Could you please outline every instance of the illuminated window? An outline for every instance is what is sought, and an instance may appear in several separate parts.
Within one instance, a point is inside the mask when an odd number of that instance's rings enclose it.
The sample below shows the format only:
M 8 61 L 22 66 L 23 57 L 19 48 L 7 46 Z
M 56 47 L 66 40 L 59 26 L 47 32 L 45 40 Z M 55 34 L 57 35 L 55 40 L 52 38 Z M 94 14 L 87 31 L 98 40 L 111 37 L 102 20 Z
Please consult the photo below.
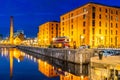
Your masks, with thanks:
M 83 12 L 86 12 L 88 10 L 85 8 L 83 8 Z
M 85 29 L 83 29 L 83 34 L 85 34 Z
M 86 26 L 86 22 L 84 20 L 83 24 L 84 28 Z
M 62 22 L 62 25 L 64 25 L 64 22 Z
M 113 20 L 113 16 L 111 16 L 111 20 Z
M 111 37 L 111 44 L 113 40 L 112 39 Z
M 99 34 L 101 34 L 101 29 L 99 29 Z
M 95 33 L 95 29 L 93 27 L 92 29 L 92 34 L 94 34 Z
M 83 18 L 84 19 L 86 19 L 86 15 L 84 13 Z
M 118 21 L 118 16 L 116 16 L 116 21 Z
M 107 34 L 107 30 L 105 30 L 105 34 Z
M 64 33 L 62 33 L 62 36 L 64 36 Z
M 63 26 L 63 30 L 64 32 L 64 28 Z
M 73 19 L 71 19 L 71 23 L 73 23 Z
M 113 32 L 111 29 L 111 34 L 112 36 Z
M 111 22 L 111 27 L 112 29 L 113 25 Z
M 105 27 L 107 27 L 107 21 L 105 24 Z
M 73 31 L 72 30 L 71 35 L 73 35 Z

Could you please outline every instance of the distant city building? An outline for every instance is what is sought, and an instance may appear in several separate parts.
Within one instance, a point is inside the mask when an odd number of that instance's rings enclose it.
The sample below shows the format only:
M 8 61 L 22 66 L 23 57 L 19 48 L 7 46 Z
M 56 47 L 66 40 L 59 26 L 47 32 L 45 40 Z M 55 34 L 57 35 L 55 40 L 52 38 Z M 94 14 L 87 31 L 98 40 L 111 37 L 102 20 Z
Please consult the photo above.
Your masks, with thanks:
M 90 45 L 92 47 L 116 47 L 120 46 L 120 14 L 120 8 L 116 7 L 113 7 L 99 4 L 93 3 L 88 3 L 78 8 L 64 14 L 60 16 L 60 25 L 61 32 L 60 36 L 66 36 L 70 38 L 70 45 L 71 47 L 75 46 L 78 47 L 82 45 Z
M 43 47 L 50 45 L 50 44 L 53 40 L 53 38 L 58 37 L 60 33 L 59 29 L 60 31 L 59 27 L 59 25 L 60 27 L 59 22 L 54 21 L 52 22 L 47 22 L 39 26 L 38 39 L 38 45 L 41 46 L 45 46 Z
M 14 36 L 13 40 L 15 45 L 17 45 L 21 44 L 24 39 L 24 35 L 23 32 L 17 32 L 13 34 L 15 35 Z

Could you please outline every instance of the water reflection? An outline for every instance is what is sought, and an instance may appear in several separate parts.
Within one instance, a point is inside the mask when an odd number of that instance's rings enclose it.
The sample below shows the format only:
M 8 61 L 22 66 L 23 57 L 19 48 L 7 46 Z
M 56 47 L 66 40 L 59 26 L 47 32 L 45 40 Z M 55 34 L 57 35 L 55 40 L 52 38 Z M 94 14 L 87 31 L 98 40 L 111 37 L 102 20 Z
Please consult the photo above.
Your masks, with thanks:
M 24 51 L 21 51 L 15 48 L 8 48 L 10 49 L 5 48 L 1 48 L 0 51 L 2 57 L 6 57 L 8 58 L 10 63 L 9 68 L 10 66 L 10 79 L 13 80 L 24 80 L 22 79 L 29 80 L 27 79 L 32 80 L 88 80 L 88 76 L 87 78 L 88 73 L 87 66 L 89 65 L 83 65 L 83 70 L 84 76 L 82 75 L 80 75 L 80 65 L 72 63 L 70 63 L 63 61 L 47 57 L 33 53 Z M 5 79 L 7 78 L 3 79 L 2 80 L 6 80 L 9 78 Z M 26 75 L 28 77 L 26 77 L 22 75 Z M 27 72 L 25 71 L 26 69 L 27 71 Z M 2 65 L 1 63 L 0 65 Z M 21 64 L 18 64 L 19 63 Z M 16 68 L 17 67 L 19 68 Z M 35 69 L 36 68 L 38 69 Z M 19 74 L 21 75 L 18 75 Z M 1 80 L 1 78 L 0 79 Z
M 41 55 L 38 55 L 38 54 L 26 51 L 23 52 L 27 53 L 27 56 L 30 55 L 28 56 L 32 55 L 33 57 L 38 59 L 38 61 L 39 71 L 41 72 L 45 75 L 49 77 L 55 76 L 59 75 L 60 76 L 60 80 L 88 80 L 88 68 L 89 64 L 84 64 L 82 65 L 83 71 L 82 69 L 83 74 L 80 73 L 80 65 L 78 64 L 76 64 L 68 62 L 53 58 Z

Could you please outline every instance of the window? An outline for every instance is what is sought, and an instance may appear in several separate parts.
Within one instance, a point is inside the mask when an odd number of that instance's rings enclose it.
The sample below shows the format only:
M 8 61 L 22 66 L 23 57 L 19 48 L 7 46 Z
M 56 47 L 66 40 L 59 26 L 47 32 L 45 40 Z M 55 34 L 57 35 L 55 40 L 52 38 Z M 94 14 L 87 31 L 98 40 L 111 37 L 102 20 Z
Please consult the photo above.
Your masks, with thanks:
M 73 23 L 73 19 L 71 19 L 71 23 Z
M 64 17 L 61 19 L 64 20 Z
M 95 34 L 95 30 L 96 29 L 92 28 L 92 34 Z
M 111 16 L 111 20 L 113 20 L 113 16 Z
M 83 29 L 83 34 L 85 34 L 85 29 Z
M 64 28 L 63 26 L 63 30 L 64 32 Z
M 118 32 L 116 29 L 116 34 L 117 36 Z
M 84 20 L 83 24 L 84 28 L 86 26 L 86 22 Z
M 113 25 L 111 22 L 111 27 L 112 29 Z
M 71 25 L 71 29 L 73 29 L 73 25 Z
M 95 26 L 95 20 L 92 20 L 92 26 Z
M 118 11 L 116 11 L 116 15 L 118 15 Z
M 118 24 L 116 22 L 116 28 L 118 28 Z
M 73 31 L 72 30 L 71 35 L 73 35 Z
M 99 29 L 99 34 L 101 34 L 101 29 Z
M 116 16 L 116 21 L 118 21 L 118 16 Z
M 58 24 L 56 24 L 56 27 L 58 27 Z
M 83 17 L 83 19 L 86 19 L 86 14 L 84 14 Z
M 111 29 L 111 34 L 112 36 L 113 32 Z
M 106 14 L 108 11 L 106 8 L 105 10 Z
M 101 21 L 99 21 L 99 25 L 101 28 Z
M 53 24 L 52 25 L 53 27 Z
M 101 12 L 101 8 L 99 8 L 100 13 Z
M 101 19 L 101 13 L 99 16 L 99 19 Z
M 105 24 L 105 27 L 107 27 L 107 21 Z
M 95 19 L 95 13 L 92 13 L 92 18 Z
M 105 30 L 105 34 L 107 34 L 107 30 Z
M 58 27 L 56 25 L 56 30 L 58 30 Z
M 53 26 L 52 29 L 53 31 Z
M 64 36 L 64 33 L 62 33 L 62 36 Z
M 53 35 L 53 30 L 52 33 Z
M 112 44 L 113 40 L 111 37 L 111 42 Z
M 113 10 L 111 10 L 111 14 L 113 14 Z
M 95 12 L 96 10 L 96 8 L 94 7 L 92 7 L 92 12 Z
M 64 25 L 64 22 L 62 22 L 62 25 Z
M 108 16 L 106 15 L 105 14 L 106 20 L 108 20 Z
M 73 13 L 71 13 L 71 17 L 73 17 Z

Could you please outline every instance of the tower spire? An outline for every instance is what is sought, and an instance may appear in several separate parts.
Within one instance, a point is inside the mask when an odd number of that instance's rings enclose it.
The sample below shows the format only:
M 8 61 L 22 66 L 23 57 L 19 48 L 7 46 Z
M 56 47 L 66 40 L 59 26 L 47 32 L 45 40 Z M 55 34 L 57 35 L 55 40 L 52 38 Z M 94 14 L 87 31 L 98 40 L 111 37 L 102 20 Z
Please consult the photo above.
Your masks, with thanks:
M 13 36 L 14 32 L 13 27 L 13 16 L 10 16 L 10 44 L 13 44 Z

